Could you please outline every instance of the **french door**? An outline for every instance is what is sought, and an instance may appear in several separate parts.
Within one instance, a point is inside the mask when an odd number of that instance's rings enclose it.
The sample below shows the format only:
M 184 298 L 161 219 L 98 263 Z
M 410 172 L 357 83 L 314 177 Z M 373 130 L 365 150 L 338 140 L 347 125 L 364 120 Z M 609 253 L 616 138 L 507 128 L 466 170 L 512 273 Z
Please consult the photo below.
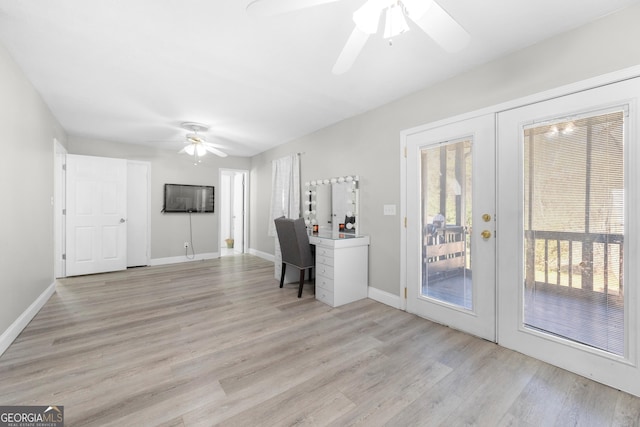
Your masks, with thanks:
M 495 342 L 495 149 L 495 120 L 492 114 L 415 132 L 406 137 L 407 155 L 407 253 L 407 311 Z
M 640 396 L 639 345 L 638 240 L 639 236 L 638 219 L 640 192 L 637 169 L 640 163 L 638 98 L 640 94 L 640 81 L 633 79 L 498 113 L 498 122 L 498 252 L 498 344 Z
M 640 174 L 637 169 L 640 164 L 640 77 L 441 126 L 426 127 L 406 133 L 406 215 L 407 311 L 489 340 L 605 384 L 640 396 L 640 293 L 638 289 L 640 258 Z

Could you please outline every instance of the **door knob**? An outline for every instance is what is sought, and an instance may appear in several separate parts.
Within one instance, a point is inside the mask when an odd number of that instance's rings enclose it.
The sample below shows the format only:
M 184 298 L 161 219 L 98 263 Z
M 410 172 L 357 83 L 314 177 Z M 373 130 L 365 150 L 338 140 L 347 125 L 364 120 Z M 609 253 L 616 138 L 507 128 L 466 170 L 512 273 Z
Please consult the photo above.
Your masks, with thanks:
M 491 232 L 488 230 L 483 230 L 481 233 L 482 238 L 487 239 L 491 237 Z
M 120 221 L 120 223 L 123 223 L 127 221 L 123 218 L 121 218 Z
M 486 213 L 482 215 L 482 218 L 484 222 L 489 222 L 491 219 L 491 215 Z

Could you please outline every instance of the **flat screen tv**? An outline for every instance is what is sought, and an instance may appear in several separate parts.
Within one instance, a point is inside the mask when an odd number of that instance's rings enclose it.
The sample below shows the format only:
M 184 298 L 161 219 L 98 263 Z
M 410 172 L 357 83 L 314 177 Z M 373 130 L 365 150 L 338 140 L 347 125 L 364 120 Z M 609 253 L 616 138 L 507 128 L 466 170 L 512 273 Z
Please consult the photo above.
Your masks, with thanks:
M 164 184 L 164 201 L 163 212 L 170 213 L 203 213 L 214 212 L 214 186 L 192 185 L 170 184 Z

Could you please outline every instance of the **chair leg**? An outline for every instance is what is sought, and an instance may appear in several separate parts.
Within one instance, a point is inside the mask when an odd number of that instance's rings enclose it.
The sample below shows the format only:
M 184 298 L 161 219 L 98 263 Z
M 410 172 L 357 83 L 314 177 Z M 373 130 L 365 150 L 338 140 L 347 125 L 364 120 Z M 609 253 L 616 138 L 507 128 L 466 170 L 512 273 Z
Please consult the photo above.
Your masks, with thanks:
M 280 284 L 279 288 L 283 288 L 284 281 L 286 268 L 286 264 L 284 263 L 282 263 L 281 275 Z
M 299 287 L 298 298 L 301 298 L 302 294 L 303 287 L 304 281 L 305 269 L 301 269 L 300 272 L 300 280 Z

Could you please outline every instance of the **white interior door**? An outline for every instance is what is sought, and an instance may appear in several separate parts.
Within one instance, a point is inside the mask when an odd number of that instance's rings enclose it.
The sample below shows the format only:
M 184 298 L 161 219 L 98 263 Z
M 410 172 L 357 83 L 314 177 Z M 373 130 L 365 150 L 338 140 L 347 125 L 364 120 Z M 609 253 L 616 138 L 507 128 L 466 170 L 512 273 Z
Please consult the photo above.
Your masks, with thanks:
M 491 114 L 413 133 L 406 137 L 407 155 L 407 234 L 407 310 L 421 316 L 495 342 L 495 167 L 495 116 Z
M 634 79 L 503 112 L 498 115 L 498 255 L 499 263 L 498 342 L 502 345 L 636 395 L 640 395 L 640 315 L 640 294 L 638 290 L 638 241 L 640 234 L 638 219 L 640 188 L 637 166 L 640 162 L 639 110 L 640 82 Z
M 146 162 L 127 161 L 127 244 L 127 267 L 142 266 L 150 265 L 150 233 L 149 229 L 150 217 L 150 164 Z
M 126 201 L 127 160 L 75 155 L 67 155 L 67 185 L 66 270 L 67 276 L 89 274 L 126 269 L 127 229 L 126 217 L 127 207 Z

